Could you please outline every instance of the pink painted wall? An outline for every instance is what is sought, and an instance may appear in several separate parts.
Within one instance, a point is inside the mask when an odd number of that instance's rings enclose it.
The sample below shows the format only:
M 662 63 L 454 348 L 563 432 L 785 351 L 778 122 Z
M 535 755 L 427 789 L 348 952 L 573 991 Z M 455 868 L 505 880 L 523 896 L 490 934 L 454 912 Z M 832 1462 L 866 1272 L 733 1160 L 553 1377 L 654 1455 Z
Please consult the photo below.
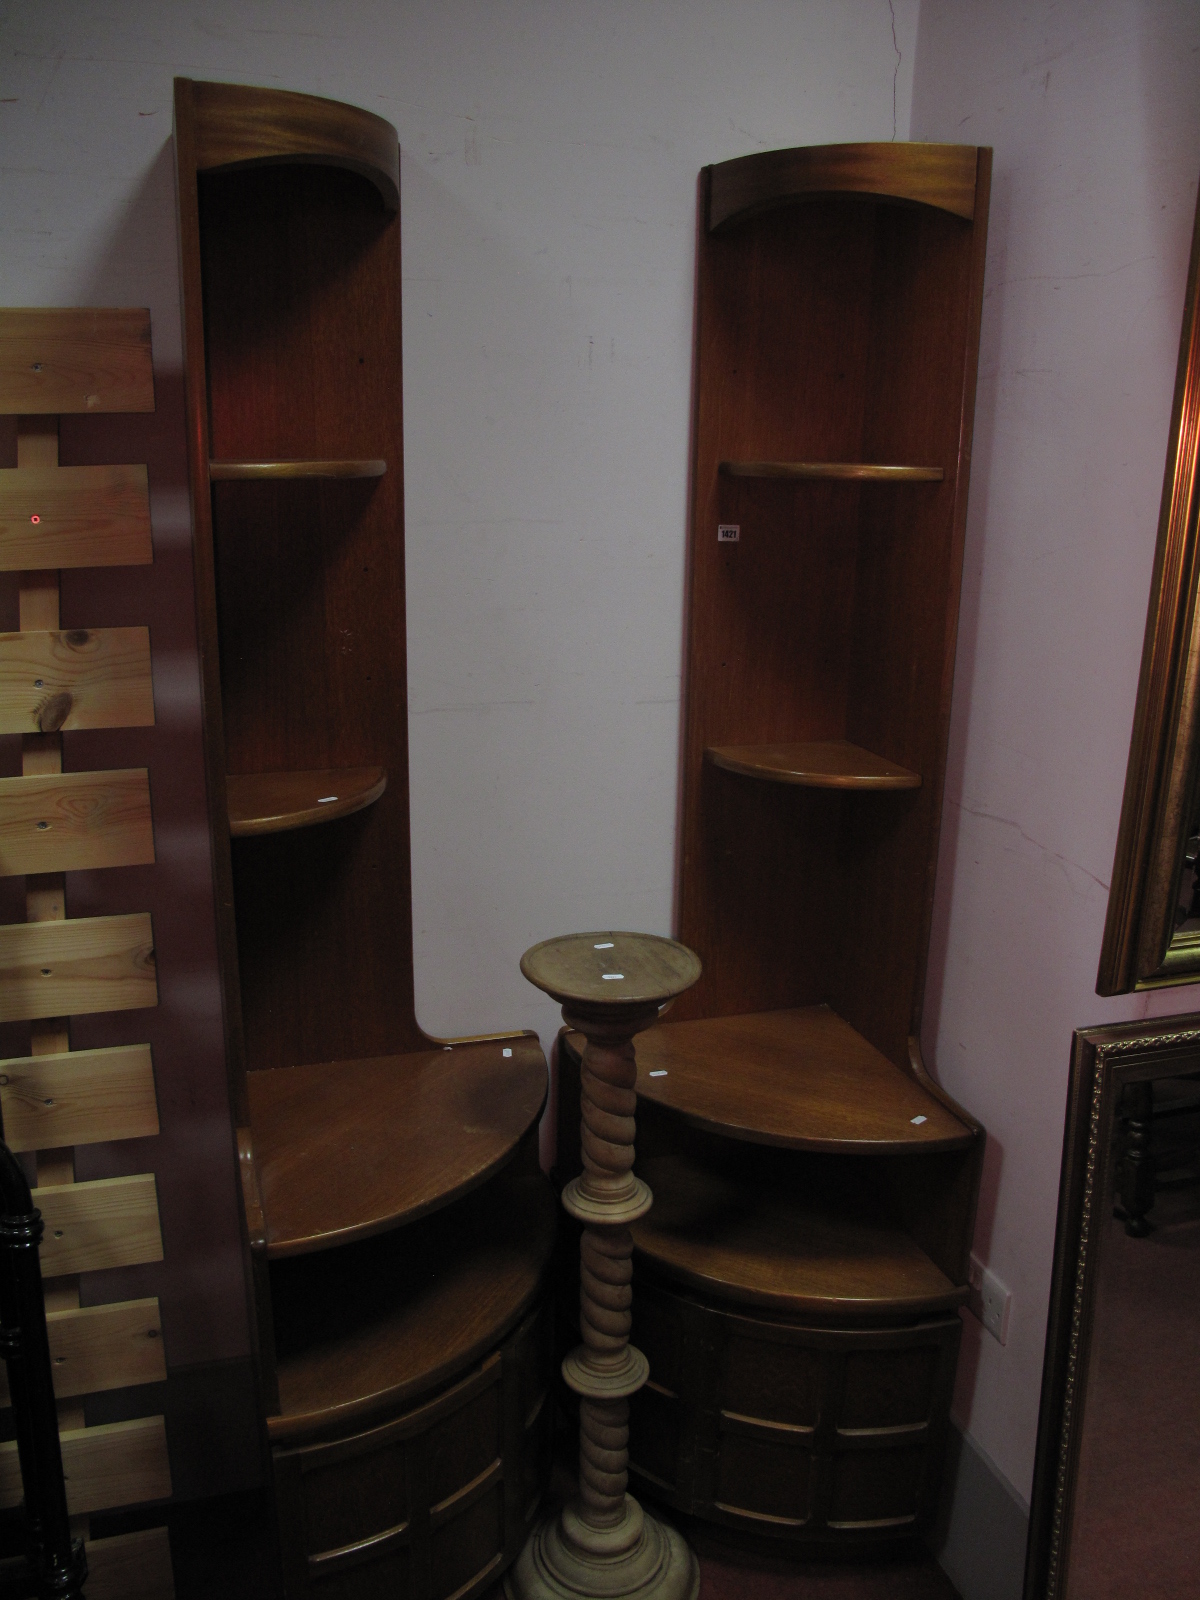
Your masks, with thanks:
M 989 1140 L 976 1249 L 1014 1293 L 1008 1345 L 1001 1347 L 968 1317 L 956 1399 L 957 1417 L 1023 1496 L 1030 1493 L 1070 1045 L 1073 1028 L 1200 1007 L 1196 987 L 1106 1001 L 1094 992 L 1129 741 L 1154 546 L 1200 156 L 1200 8 L 1191 0 L 1070 0 L 1023 6 L 1008 0 L 923 0 L 914 77 L 911 137 L 993 145 L 995 164 L 963 598 L 945 812 L 923 1041 L 927 1060 L 942 1083 L 986 1124 Z

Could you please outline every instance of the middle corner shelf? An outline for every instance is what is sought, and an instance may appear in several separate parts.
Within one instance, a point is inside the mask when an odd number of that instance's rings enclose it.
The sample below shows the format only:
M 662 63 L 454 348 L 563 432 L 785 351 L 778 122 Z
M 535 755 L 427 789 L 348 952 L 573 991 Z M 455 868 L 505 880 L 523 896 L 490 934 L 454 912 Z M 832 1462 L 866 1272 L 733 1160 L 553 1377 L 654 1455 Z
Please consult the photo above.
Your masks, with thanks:
M 381 767 L 302 771 L 284 771 L 227 775 L 229 830 L 232 838 L 255 837 L 328 823 L 368 807 L 381 797 L 387 785 L 387 772 Z
M 387 463 L 382 459 L 287 459 L 265 460 L 209 460 L 209 481 L 256 481 L 312 478 L 337 479 L 363 479 L 378 478 L 386 475 Z
M 898 483 L 940 482 L 944 480 L 944 469 L 940 467 L 893 464 L 820 461 L 746 461 L 722 460 L 717 469 L 723 476 L 763 479 L 844 481 L 853 482 Z
M 920 774 L 843 739 L 781 743 L 709 746 L 704 750 L 705 761 L 727 771 L 765 781 L 804 787 L 872 791 L 920 789 L 922 780 Z

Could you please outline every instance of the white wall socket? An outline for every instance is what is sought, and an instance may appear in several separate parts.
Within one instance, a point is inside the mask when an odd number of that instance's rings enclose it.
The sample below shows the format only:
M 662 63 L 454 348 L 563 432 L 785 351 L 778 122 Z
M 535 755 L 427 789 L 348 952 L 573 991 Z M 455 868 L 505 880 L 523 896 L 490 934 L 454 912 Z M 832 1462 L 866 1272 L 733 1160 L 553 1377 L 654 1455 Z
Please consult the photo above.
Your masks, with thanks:
M 1006 1344 L 1011 1303 L 1011 1291 L 972 1253 L 969 1265 L 969 1279 L 970 1293 L 967 1307 L 1000 1344 Z

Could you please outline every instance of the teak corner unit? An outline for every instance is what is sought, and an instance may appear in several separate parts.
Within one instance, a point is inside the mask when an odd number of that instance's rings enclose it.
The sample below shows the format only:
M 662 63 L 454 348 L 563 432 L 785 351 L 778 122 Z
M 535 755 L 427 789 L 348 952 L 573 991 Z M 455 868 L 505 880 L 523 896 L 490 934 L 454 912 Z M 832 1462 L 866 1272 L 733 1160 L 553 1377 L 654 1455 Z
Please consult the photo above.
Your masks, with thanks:
M 679 938 L 702 957 L 703 978 L 638 1044 L 639 1154 L 656 1206 L 635 1228 L 635 1341 L 651 1360 L 650 1382 L 635 1401 L 631 1473 L 643 1492 L 741 1532 L 814 1544 L 884 1542 L 912 1535 L 933 1512 L 966 1284 L 983 1136 L 923 1071 L 917 1039 L 929 933 L 953 669 L 984 259 L 990 151 L 902 144 L 801 149 L 751 156 L 707 169 L 702 177 Z
M 409 847 L 401 396 L 399 153 L 394 129 L 372 114 L 306 95 L 178 80 L 175 126 L 198 617 L 227 1044 L 256 1310 L 260 1376 L 288 1595 L 380 1593 L 382 1584 L 438 1600 L 483 1589 L 520 1549 L 543 1485 L 549 1416 L 545 1279 L 554 1226 L 552 1196 L 536 1165 L 535 1127 L 545 1096 L 545 1059 L 531 1033 L 446 1041 L 424 1036 L 414 1015 Z

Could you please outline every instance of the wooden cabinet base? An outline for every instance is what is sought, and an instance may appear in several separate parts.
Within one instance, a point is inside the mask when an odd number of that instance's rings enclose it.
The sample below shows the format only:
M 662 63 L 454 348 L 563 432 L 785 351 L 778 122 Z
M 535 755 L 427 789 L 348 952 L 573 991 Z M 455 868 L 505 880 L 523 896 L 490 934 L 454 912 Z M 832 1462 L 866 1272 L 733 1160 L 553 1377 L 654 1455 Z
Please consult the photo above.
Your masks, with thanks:
M 956 1313 L 900 1325 L 845 1328 L 811 1326 L 741 1311 L 678 1293 L 641 1269 L 636 1278 L 633 1338 L 650 1359 L 650 1380 L 631 1405 L 631 1488 L 682 1513 L 753 1537 L 815 1549 L 864 1547 L 895 1542 L 926 1530 L 934 1513 L 961 1325 Z
M 433 1600 L 467 1600 L 487 1589 L 517 1556 L 530 1530 L 549 1477 L 552 1411 L 549 1387 L 551 1312 L 544 1296 L 517 1328 L 468 1373 L 431 1400 L 366 1429 L 320 1443 L 272 1451 L 286 1599 L 363 1600 L 376 1595 L 421 1595 Z

